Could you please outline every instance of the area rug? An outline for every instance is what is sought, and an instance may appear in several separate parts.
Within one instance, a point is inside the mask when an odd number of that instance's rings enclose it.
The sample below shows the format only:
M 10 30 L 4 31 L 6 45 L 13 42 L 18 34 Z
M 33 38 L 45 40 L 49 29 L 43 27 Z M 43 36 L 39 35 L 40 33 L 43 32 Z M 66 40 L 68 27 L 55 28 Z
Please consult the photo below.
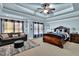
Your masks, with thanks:
M 14 48 L 14 44 L 7 45 L 3 46 L 0 47 L 0 56 L 12 56 L 21 52 L 34 48 L 38 46 L 39 46 L 41 45 L 36 42 L 32 40 L 29 40 L 24 42 L 24 46 L 23 47 L 18 49 Z

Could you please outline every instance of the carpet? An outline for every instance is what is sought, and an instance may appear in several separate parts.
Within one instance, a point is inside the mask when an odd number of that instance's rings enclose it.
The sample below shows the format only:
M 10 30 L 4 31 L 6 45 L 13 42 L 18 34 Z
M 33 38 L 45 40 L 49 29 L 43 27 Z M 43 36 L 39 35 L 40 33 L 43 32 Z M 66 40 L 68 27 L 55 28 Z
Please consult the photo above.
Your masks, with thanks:
M 43 42 L 43 38 L 35 38 L 37 39 L 33 39 L 33 41 L 39 43 L 41 45 L 37 47 L 29 50 L 27 51 L 28 50 L 25 51 L 15 55 L 16 56 L 79 56 L 79 44 L 78 44 L 71 42 L 67 42 L 64 44 L 64 48 L 62 49 L 56 46 Z
M 0 56 L 12 56 L 16 54 L 20 53 L 24 51 L 26 51 L 30 49 L 34 48 L 38 46 L 39 46 L 41 45 L 33 40 L 28 40 L 24 42 L 24 46 L 23 47 L 18 49 L 14 48 L 14 44 L 7 45 L 3 46 L 0 47 Z

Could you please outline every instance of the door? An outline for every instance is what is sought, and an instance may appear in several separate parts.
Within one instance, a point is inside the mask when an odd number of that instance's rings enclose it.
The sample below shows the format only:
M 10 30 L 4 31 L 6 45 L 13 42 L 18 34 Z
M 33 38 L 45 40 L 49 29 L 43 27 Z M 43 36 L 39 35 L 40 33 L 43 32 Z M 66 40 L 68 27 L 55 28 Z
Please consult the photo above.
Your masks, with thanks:
M 33 22 L 33 37 L 36 38 L 41 37 L 43 34 L 43 23 L 35 22 Z
M 42 37 L 43 33 L 43 23 L 39 23 L 39 37 Z
M 38 23 L 36 22 L 33 23 L 33 29 L 34 27 L 33 31 L 33 34 L 34 38 L 38 37 Z

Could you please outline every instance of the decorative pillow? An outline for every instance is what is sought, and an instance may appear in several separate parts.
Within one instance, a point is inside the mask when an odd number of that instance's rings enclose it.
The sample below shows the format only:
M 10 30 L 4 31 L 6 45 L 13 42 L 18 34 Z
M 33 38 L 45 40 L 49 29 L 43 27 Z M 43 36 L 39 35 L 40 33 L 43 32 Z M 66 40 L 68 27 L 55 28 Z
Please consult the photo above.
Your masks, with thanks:
M 24 33 L 20 33 L 20 36 L 25 36 L 25 34 Z
M 1 40 L 2 38 L 1 33 L 0 35 Z
M 1 34 L 2 38 L 4 39 L 9 38 L 8 34 Z
M 14 34 L 11 36 L 15 37 L 18 37 L 18 34 Z

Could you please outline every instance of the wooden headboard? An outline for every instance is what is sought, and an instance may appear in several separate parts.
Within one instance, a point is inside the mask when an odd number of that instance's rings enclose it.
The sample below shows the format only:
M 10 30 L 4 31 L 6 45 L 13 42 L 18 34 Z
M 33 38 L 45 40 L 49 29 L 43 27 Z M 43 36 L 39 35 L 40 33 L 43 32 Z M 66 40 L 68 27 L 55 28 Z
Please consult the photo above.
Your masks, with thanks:
M 70 31 L 70 28 L 64 27 L 65 26 L 60 26 L 54 29 L 55 32 L 57 29 L 61 32 L 63 31 L 68 33 L 69 35 Z

